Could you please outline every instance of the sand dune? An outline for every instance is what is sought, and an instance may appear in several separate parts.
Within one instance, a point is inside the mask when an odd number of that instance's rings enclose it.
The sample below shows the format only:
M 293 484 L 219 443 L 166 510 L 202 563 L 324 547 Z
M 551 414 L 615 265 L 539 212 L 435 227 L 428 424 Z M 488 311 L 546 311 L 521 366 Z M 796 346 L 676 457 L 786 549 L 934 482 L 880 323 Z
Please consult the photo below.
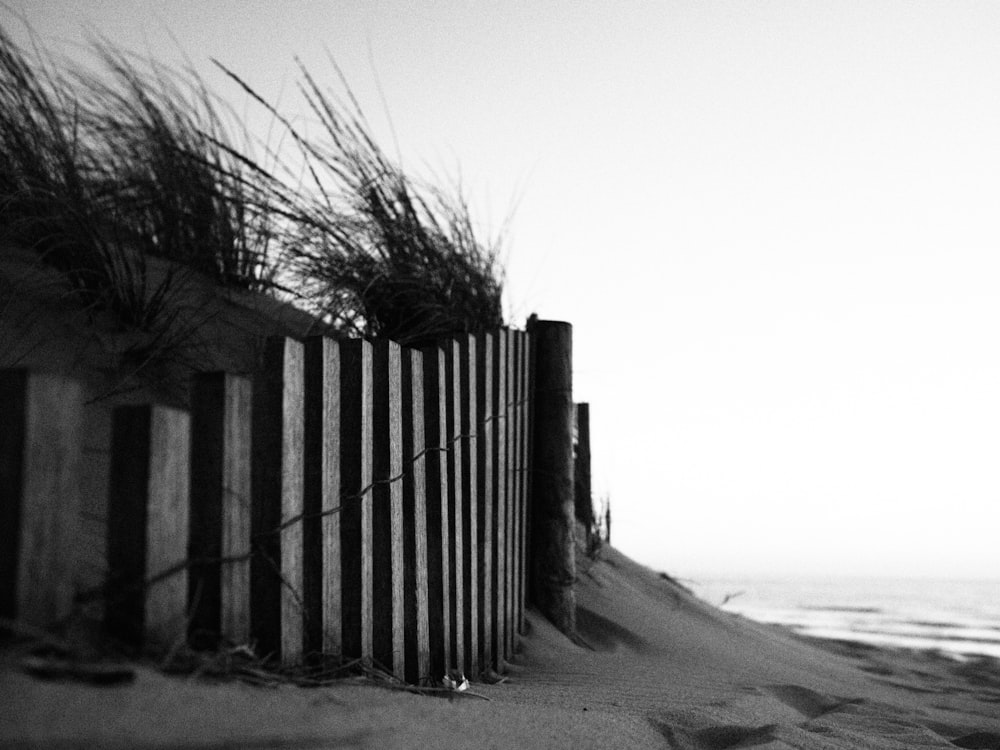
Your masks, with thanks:
M 706 605 L 672 581 L 638 565 L 610 548 L 598 562 L 582 564 L 577 591 L 581 645 L 570 642 L 535 613 L 505 684 L 473 684 L 475 694 L 452 699 L 417 696 L 348 680 L 333 687 L 260 689 L 237 683 L 214 684 L 162 675 L 142 666 L 136 682 L 130 686 L 97 688 L 70 682 L 40 681 L 21 672 L 14 650 L 8 650 L 0 677 L 0 745 L 5 747 L 288 748 L 359 747 L 595 747 L 667 747 L 687 750 L 825 748 L 1000 748 L 1000 663 L 988 660 L 962 664 L 931 655 L 887 651 L 856 644 L 808 641 L 783 630 L 748 621 Z

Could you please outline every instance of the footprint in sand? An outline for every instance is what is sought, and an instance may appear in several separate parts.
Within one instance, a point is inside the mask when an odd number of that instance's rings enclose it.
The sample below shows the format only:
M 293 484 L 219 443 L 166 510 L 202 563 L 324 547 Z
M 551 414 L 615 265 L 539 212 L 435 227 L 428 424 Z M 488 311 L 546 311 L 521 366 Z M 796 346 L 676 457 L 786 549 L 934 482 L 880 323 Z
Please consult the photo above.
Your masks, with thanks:
M 846 706 L 859 703 L 861 700 L 840 698 L 824 695 L 803 687 L 795 685 L 775 685 L 758 688 L 760 692 L 770 695 L 809 719 L 814 719 Z
M 970 734 L 951 740 L 952 744 L 960 748 L 965 748 L 969 750 L 1000 750 L 1000 734 L 989 732 L 975 732 Z
M 729 748 L 758 746 L 774 740 L 778 726 L 774 724 L 756 727 L 733 725 L 714 726 L 698 730 L 686 730 L 661 722 L 653 722 L 673 748 L 682 748 L 686 750 L 725 750 Z

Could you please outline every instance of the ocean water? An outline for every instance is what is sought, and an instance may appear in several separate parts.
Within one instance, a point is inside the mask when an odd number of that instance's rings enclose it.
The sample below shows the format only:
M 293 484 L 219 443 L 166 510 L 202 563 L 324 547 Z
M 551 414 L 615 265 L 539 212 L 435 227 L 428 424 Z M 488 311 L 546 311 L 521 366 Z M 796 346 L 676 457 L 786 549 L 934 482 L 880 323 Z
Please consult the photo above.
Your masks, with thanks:
M 804 635 L 868 643 L 882 646 L 935 651 L 959 659 L 983 655 L 1000 658 L 1000 581 L 956 581 L 873 579 L 825 579 L 818 580 L 756 581 L 738 580 L 684 581 L 699 597 L 727 611 L 735 612 L 757 621 L 782 625 Z

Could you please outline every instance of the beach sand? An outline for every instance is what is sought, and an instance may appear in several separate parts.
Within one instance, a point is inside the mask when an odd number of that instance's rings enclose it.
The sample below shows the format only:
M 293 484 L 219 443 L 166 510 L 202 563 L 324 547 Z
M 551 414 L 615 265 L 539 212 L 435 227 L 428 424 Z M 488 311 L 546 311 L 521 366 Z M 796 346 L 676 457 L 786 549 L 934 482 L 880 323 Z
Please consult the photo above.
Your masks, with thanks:
M 676 748 L 698 750 L 750 747 L 773 750 L 788 748 L 1000 748 L 1000 663 L 994 660 L 959 663 L 943 657 L 833 642 L 809 641 L 777 627 L 758 624 L 702 603 L 678 584 L 606 547 L 597 561 L 582 558 L 577 589 L 579 631 L 588 647 L 570 642 L 535 612 L 504 684 L 472 683 L 473 696 L 429 697 L 388 689 L 361 678 L 346 679 L 331 688 L 255 687 L 231 680 L 222 682 L 163 675 L 150 666 L 136 665 L 137 679 L 129 685 L 103 687 L 31 677 L 20 667 L 23 654 L 8 646 L 0 672 L 0 747 L 175 748 L 413 748 L 563 747 L 568 748 Z

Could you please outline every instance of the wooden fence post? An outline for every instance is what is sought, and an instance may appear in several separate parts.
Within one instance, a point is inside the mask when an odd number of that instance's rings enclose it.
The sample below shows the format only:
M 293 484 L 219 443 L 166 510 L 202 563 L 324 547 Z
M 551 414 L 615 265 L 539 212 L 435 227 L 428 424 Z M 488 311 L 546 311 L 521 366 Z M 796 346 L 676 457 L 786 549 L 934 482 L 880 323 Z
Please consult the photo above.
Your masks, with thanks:
M 575 417 L 576 433 L 574 460 L 574 499 L 576 520 L 582 523 L 585 527 L 589 538 L 594 529 L 595 521 L 592 503 L 590 437 L 590 415 L 588 403 L 580 403 L 575 405 Z
M 25 370 L 0 370 L 0 413 L 4 422 L 0 432 L 0 616 L 19 619 L 38 626 L 46 626 L 70 613 L 73 599 L 73 579 L 76 569 L 75 560 L 66 550 L 72 549 L 80 507 L 80 472 L 83 409 L 81 388 L 78 383 L 60 376 L 32 374 Z
M 253 555 L 251 561 L 251 627 L 262 653 L 274 655 L 284 664 L 300 663 L 303 653 L 303 443 L 304 439 L 303 406 L 303 348 L 301 342 L 273 336 L 266 344 L 263 371 L 254 379 L 252 433 L 252 517 Z
M 464 443 L 462 428 L 461 367 L 460 346 L 456 339 L 445 343 L 446 364 L 448 472 L 449 472 L 448 503 L 449 507 L 448 520 L 450 577 L 449 582 L 451 609 L 450 614 L 451 642 L 450 646 L 451 658 L 449 668 L 464 670 L 466 666 L 465 655 L 466 629 L 464 616 L 466 601 L 464 594 L 463 525 L 462 521 L 464 500 L 463 463 Z
M 190 636 L 193 646 L 215 648 L 221 638 L 237 644 L 247 644 L 250 639 L 250 596 L 251 488 L 251 413 L 252 385 L 248 379 L 218 372 L 196 375 L 192 389 L 191 444 L 191 482 L 188 556 L 191 563 L 189 583 Z
M 341 365 L 340 350 L 336 341 L 323 335 L 306 339 L 304 353 L 304 485 L 303 506 L 305 515 L 303 528 L 304 560 L 303 577 L 306 631 L 306 652 L 339 660 L 343 659 L 342 618 L 341 516 L 341 434 Z
M 373 360 L 371 343 L 361 340 L 339 341 L 341 361 L 341 414 L 340 427 L 341 513 L 342 632 L 344 655 L 348 659 L 359 658 L 370 664 L 373 656 L 372 640 L 373 624 L 372 501 L 373 454 L 372 449 L 373 417 Z
M 188 601 L 188 573 L 187 568 L 190 450 L 190 419 L 187 413 L 166 406 L 122 406 L 114 411 L 108 517 L 108 556 L 109 578 L 105 622 L 111 634 L 132 645 L 144 643 L 167 647 L 186 634 L 186 617 Z
M 532 596 L 542 613 L 565 634 L 575 636 L 575 597 L 573 589 L 575 573 L 573 470 L 572 325 L 556 321 L 537 321 L 532 328 L 534 343 L 534 406 L 532 482 Z
M 423 354 L 418 351 L 404 349 L 402 353 L 402 395 L 403 533 L 403 571 L 405 678 L 411 684 L 425 683 L 430 678 L 428 603 L 427 464 L 423 369 Z
M 475 410 L 474 429 L 476 433 L 477 463 L 476 515 L 478 522 L 475 545 L 478 558 L 475 586 L 478 590 L 478 621 L 473 624 L 477 630 L 478 650 L 477 659 L 480 669 L 486 669 L 493 661 L 494 634 L 497 624 L 495 595 L 498 590 L 495 579 L 497 546 L 495 535 L 498 530 L 495 515 L 496 502 L 495 491 L 496 486 L 494 472 L 496 443 L 494 439 L 495 420 L 494 333 L 482 333 L 477 336 L 475 365 L 476 371 Z
M 403 590 L 403 520 L 401 372 L 401 351 L 399 345 L 387 339 L 374 342 L 373 460 L 372 516 L 373 530 L 373 654 L 380 665 L 402 679 L 404 675 Z
M 445 365 L 445 353 L 439 346 L 424 348 L 422 358 L 423 368 L 425 445 L 428 452 L 425 463 L 426 479 L 426 505 L 428 585 L 429 672 L 433 679 L 440 680 L 451 663 L 451 601 L 449 589 L 450 569 L 450 548 L 448 498 L 449 489 L 447 427 L 447 399 Z

